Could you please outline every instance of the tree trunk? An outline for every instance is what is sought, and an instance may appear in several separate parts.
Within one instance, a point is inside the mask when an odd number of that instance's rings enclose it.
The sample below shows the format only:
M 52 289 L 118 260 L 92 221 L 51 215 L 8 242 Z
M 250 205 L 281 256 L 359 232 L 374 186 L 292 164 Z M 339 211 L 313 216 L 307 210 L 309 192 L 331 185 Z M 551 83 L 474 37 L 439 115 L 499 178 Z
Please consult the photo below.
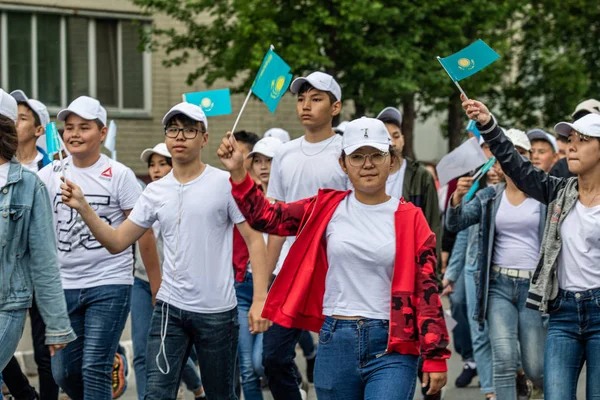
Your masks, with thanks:
M 451 151 L 460 145 L 463 135 L 463 118 L 462 120 L 463 111 L 459 93 L 455 92 L 448 99 L 448 151 Z
M 416 159 L 414 151 L 414 128 L 416 112 L 415 111 L 414 97 L 414 93 L 404 97 L 402 101 L 402 112 L 403 116 L 402 127 L 402 131 L 404 138 L 404 143 L 403 156 L 411 158 Z

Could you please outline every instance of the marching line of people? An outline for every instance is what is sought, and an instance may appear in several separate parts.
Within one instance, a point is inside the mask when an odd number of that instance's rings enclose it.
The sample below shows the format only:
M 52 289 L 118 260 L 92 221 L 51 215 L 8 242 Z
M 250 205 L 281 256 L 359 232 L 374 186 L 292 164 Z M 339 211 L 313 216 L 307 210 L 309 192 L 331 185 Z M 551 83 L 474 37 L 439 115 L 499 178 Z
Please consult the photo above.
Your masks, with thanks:
M 196 398 L 237 399 L 236 382 L 247 399 L 261 399 L 266 384 L 276 400 L 306 399 L 306 384 L 293 358 L 299 343 L 307 360 L 306 378 L 313 382 L 318 399 L 413 399 L 417 378 L 422 380 L 422 394 L 426 400 L 440 399 L 447 379 L 448 337 L 439 287 L 451 296 L 453 314 L 463 316 L 454 332 L 465 366 L 459 388 L 478 374 L 484 397 L 511 400 L 530 396 L 532 383 L 548 399 L 573 398 L 583 362 L 594 377 L 600 282 L 594 266 L 600 261 L 600 138 L 600 112 L 589 111 L 589 103 L 578 106 L 575 123 L 560 123 L 554 128 L 566 142 L 542 130 L 503 130 L 482 103 L 463 98 L 466 115 L 478 123 L 483 151 L 499 160 L 473 198 L 464 200 L 474 181 L 470 176 L 457 178 L 453 190 L 437 187 L 435 177 L 419 162 L 403 157 L 402 113 L 388 106 L 374 118 L 363 117 L 344 124 L 338 135 L 331 124 L 342 108 L 342 89 L 331 75 L 316 72 L 293 81 L 289 90 L 297 97 L 297 115 L 306 133 L 293 141 L 282 129 L 271 129 L 261 138 L 244 130 L 225 134 L 216 153 L 226 171 L 203 162 L 203 150 L 209 141 L 208 120 L 199 106 L 183 102 L 172 107 L 163 117 L 164 141 L 140 154 L 152 181 L 145 188 L 128 167 L 100 153 L 107 131 L 107 113 L 98 100 L 82 95 L 56 116 L 64 125 L 62 136 L 67 153 L 64 162 L 50 160 L 36 143 L 50 119 L 46 107 L 19 90 L 8 94 L 0 89 L 0 199 L 2 252 L 0 312 L 0 370 L 13 395 L 38 399 L 13 356 L 20 339 L 29 309 L 42 399 L 58 399 L 60 389 L 71 399 L 111 399 L 123 394 L 125 359 L 117 347 L 131 310 L 135 374 L 139 399 L 176 399 L 182 380 Z M 442 282 L 442 236 L 458 232 Z M 600 396 L 598 382 L 587 380 L 587 398 Z M 572 178 L 551 176 L 560 163 L 566 163 Z M 309 332 L 319 333 L 318 346 Z

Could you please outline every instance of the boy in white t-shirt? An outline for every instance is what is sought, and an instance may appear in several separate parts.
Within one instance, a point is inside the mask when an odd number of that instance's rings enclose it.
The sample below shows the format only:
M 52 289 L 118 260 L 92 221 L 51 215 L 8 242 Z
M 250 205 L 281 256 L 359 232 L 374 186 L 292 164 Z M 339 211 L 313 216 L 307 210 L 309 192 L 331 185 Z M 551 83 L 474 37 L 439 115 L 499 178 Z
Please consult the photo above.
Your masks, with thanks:
M 291 85 L 290 91 L 298 96 L 297 107 L 297 115 L 305 129 L 305 135 L 299 138 L 286 143 L 278 150 L 273 158 L 267 196 L 278 201 L 291 202 L 316 195 L 320 188 L 328 188 L 345 191 L 349 185 L 348 178 L 339 164 L 339 159 L 342 153 L 342 137 L 333 131 L 332 119 L 341 112 L 341 88 L 332 76 L 321 72 L 314 72 L 307 76 L 295 79 Z M 301 400 L 301 394 L 297 384 L 301 380 L 294 362 L 294 348 L 300 337 L 302 330 L 290 329 L 275 324 L 264 336 L 263 361 L 270 388 L 275 400 Z M 285 238 L 269 235 L 268 244 L 268 263 L 269 271 L 277 271 L 281 266 L 295 238 Z M 306 373 L 311 381 L 315 353 L 306 355 L 310 343 L 302 343 L 308 366 Z M 309 334 L 305 339 L 313 341 Z
M 77 212 L 62 202 L 60 162 L 56 161 L 40 170 L 39 176 L 47 186 L 53 210 L 62 282 L 71 323 L 78 337 L 76 341 L 52 358 L 52 369 L 55 380 L 71 399 L 88 399 L 108 400 L 112 398 L 111 375 L 116 350 L 129 313 L 131 289 L 133 282 L 133 255 L 131 246 L 127 246 L 116 253 L 111 253 L 98 241 Z M 122 224 L 140 196 L 141 190 L 134 174 L 130 169 L 100 153 L 101 145 L 107 134 L 107 113 L 98 100 L 82 95 L 58 114 L 58 120 L 65 121 L 64 141 L 71 154 L 64 162 L 64 175 L 79 182 L 86 199 L 105 222 L 115 227 Z M 151 231 L 140 240 L 140 249 L 155 294 L 160 282 L 160 267 L 154 238 Z
M 36 140 L 44 134 L 46 125 L 50 122 L 49 114 L 45 105 L 39 101 L 34 99 L 29 99 L 22 90 L 16 90 L 11 92 L 11 96 L 17 101 L 18 107 L 18 117 L 16 127 L 18 135 L 19 145 L 17 151 L 17 158 L 24 167 L 36 173 L 46 165 L 50 163 L 48 156 L 36 146 Z
M 129 246 L 156 222 L 160 223 L 163 242 L 163 278 L 150 328 L 147 350 L 147 376 L 146 399 L 172 399 L 176 397 L 182 370 L 193 345 L 197 353 L 206 394 L 209 399 L 236 399 L 234 391 L 234 372 L 239 330 L 232 264 L 233 227 L 235 223 L 247 243 L 254 274 L 254 299 L 248 316 L 251 333 L 259 333 L 267 329 L 269 323 L 260 316 L 264 305 L 269 278 L 266 269 L 266 250 L 263 236 L 250 228 L 241 214 L 232 196 L 228 173 L 203 163 L 201 159 L 201 151 L 208 141 L 206 116 L 200 107 L 187 103 L 180 103 L 172 108 L 163 119 L 167 147 L 172 156 L 173 170 L 163 178 L 148 185 L 127 220 L 116 230 L 96 215 L 92 206 L 83 198 L 80 188 L 69 180 L 63 186 L 63 201 L 80 213 L 98 240 L 113 252 L 118 252 Z

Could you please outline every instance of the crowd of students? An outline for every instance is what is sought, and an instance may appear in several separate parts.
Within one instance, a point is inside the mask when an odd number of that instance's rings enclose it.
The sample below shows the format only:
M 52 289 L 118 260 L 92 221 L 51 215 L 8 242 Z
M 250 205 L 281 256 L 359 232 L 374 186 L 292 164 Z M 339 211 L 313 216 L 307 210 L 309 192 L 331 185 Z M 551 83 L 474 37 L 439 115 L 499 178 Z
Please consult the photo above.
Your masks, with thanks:
M 465 387 L 478 373 L 484 397 L 509 400 L 531 396 L 532 385 L 548 399 L 574 398 L 578 376 L 585 360 L 590 377 L 598 367 L 596 337 L 600 327 L 600 275 L 593 266 L 600 261 L 600 112 L 591 100 L 577 107 L 573 123 L 557 124 L 558 139 L 541 129 L 504 131 L 482 103 L 463 98 L 466 115 L 477 122 L 484 152 L 498 160 L 473 198 L 464 200 L 474 180 L 467 175 L 440 189 L 431 166 L 403 157 L 402 113 L 388 106 L 374 118 L 361 117 L 333 129 L 332 122 L 342 109 L 342 89 L 332 76 L 317 71 L 293 81 L 289 90 L 297 97 L 297 115 L 306 133 L 293 141 L 283 129 L 273 128 L 260 137 L 245 130 L 226 134 L 216 152 L 225 170 L 202 162 L 209 136 L 208 120 L 200 107 L 186 102 L 174 105 L 163 117 L 164 140 L 140 154 L 152 182 L 145 186 L 128 167 L 100 153 L 107 131 L 107 113 L 98 100 L 82 95 L 56 115 L 64 124 L 65 161 L 51 160 L 36 144 L 50 119 L 46 107 L 19 90 L 8 94 L 0 89 L 0 190 L 1 234 L 0 363 L 3 378 L 15 399 L 58 399 L 60 389 L 71 399 L 112 399 L 124 393 L 127 362 L 118 344 L 131 310 L 134 373 L 139 399 L 176 399 L 182 380 L 196 398 L 223 399 L 261 399 L 266 384 L 276 400 L 304 400 L 307 388 L 295 361 L 295 345 L 300 344 L 307 361 L 306 379 L 314 384 L 318 399 L 412 399 L 418 377 L 426 400 L 440 399 L 446 382 L 449 339 L 439 289 L 449 294 L 457 326 L 453 331 L 456 350 L 463 357 L 464 368 L 455 385 Z M 13 356 L 30 312 L 35 355 L 40 377 L 39 393 L 31 387 Z M 600 384 L 589 379 L 587 397 L 600 396 Z M 310 332 L 318 333 L 318 345 Z

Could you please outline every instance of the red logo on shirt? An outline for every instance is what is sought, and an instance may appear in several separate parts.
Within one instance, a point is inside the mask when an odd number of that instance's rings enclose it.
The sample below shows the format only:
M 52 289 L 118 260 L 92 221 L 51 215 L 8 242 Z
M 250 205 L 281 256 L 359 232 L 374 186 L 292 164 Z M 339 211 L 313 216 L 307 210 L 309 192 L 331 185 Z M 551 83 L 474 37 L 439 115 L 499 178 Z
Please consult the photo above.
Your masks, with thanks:
M 101 176 L 105 177 L 112 178 L 112 167 L 109 167 L 101 173 Z

